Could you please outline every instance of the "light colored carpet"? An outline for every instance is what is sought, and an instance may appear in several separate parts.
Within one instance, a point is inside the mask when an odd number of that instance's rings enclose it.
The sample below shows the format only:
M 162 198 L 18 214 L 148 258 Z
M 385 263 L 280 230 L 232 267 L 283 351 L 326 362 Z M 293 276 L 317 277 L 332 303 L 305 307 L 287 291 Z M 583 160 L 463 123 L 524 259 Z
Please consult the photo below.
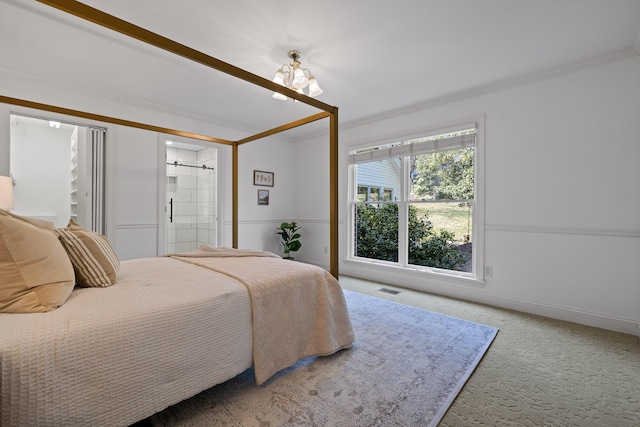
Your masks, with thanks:
M 261 386 L 256 386 L 251 370 L 151 417 L 151 422 L 156 426 L 378 426 L 436 426 L 492 342 L 497 332 L 496 328 L 395 303 L 353 292 L 345 291 L 357 340 L 353 348 L 326 357 L 308 358 L 277 374 Z
M 441 427 L 476 426 L 525 426 L 640 427 L 640 338 L 634 336 L 508 310 L 448 298 L 342 276 L 340 282 L 344 288 L 497 327 L 500 331 L 487 353 L 450 408 L 441 423 Z M 382 287 L 399 290 L 400 294 L 392 295 L 377 291 Z

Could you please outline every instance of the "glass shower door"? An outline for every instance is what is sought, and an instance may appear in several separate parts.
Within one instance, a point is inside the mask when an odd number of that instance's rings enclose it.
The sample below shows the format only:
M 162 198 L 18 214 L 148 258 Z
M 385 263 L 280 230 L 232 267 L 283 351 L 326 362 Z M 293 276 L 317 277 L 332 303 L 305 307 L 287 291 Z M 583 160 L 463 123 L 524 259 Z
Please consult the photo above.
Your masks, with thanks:
M 178 253 L 194 250 L 204 244 L 217 246 L 218 237 L 217 226 L 217 172 L 215 167 L 217 159 L 217 149 L 212 147 L 192 146 L 181 143 L 179 148 L 167 147 L 166 218 L 167 229 L 166 234 L 166 253 Z

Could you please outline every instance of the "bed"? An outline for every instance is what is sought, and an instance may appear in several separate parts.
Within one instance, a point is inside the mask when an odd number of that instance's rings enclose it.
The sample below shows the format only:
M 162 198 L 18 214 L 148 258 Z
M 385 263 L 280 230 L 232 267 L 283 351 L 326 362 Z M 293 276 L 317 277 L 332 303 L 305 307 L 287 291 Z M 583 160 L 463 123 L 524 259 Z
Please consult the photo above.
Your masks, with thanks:
M 14 259 L 0 264 L 0 425 L 128 425 L 253 367 L 258 384 L 269 379 L 270 374 L 304 356 L 315 354 L 328 354 L 350 346 L 354 339 L 338 277 L 338 108 L 324 103 L 79 2 L 60 0 L 38 1 L 99 26 L 272 91 L 318 109 L 318 113 L 233 141 L 150 123 L 146 123 L 0 95 L 0 102 L 70 116 L 193 138 L 232 147 L 232 246 L 237 249 L 239 240 L 239 146 L 319 120 L 329 118 L 329 270 L 256 253 L 239 257 L 202 255 L 160 257 L 120 262 L 111 255 L 98 259 L 105 271 L 94 276 L 93 263 L 83 263 L 84 257 L 78 253 L 72 255 L 76 237 L 52 230 L 37 232 L 33 242 L 22 242 L 24 266 L 43 258 L 51 261 L 46 269 L 11 270 Z M 59 238 L 70 242 L 65 255 L 50 252 Z M 109 247 L 99 238 L 86 232 L 85 236 L 95 247 Z M 88 287 L 76 287 L 79 271 L 92 284 Z M 33 311 L 27 315 L 5 311 L 17 308 Z M 21 283 L 23 276 L 48 286 Z M 10 253 L 0 238 L 0 255 Z M 3 289 L 3 285 L 14 280 L 23 284 Z M 68 227 L 75 234 L 85 233 Z M 38 229 L 44 224 L 30 224 Z
M 327 355 L 351 346 L 354 338 L 342 289 L 333 276 L 319 267 L 288 260 L 267 252 L 205 246 L 194 252 L 118 262 L 117 279 L 108 285 L 86 287 L 74 286 L 65 301 L 42 312 L 23 313 L 0 312 L 0 426 L 129 425 L 252 368 L 258 385 L 264 383 L 276 372 L 307 356 Z M 41 248 L 48 253 L 64 251 L 65 243 L 47 247 L 44 237 L 62 240 L 66 232 L 89 237 L 109 247 L 105 237 L 72 224 L 65 230 L 54 231 L 26 223 L 24 219 L 2 213 L 0 217 L 0 255 L 20 262 L 19 244 L 28 247 L 30 257 Z M 5 261 L 1 266 L 3 287 L 12 271 Z M 77 281 L 80 271 L 72 254 L 68 254 Z M 20 227 L 20 242 L 13 244 L 11 232 Z M 49 274 L 46 280 L 57 285 L 61 282 Z M 38 237 L 39 245 L 35 246 L 29 233 Z M 83 241 L 75 239 L 74 247 L 82 246 Z M 0 308 L 18 307 L 1 303 Z M 28 267 L 21 266 L 23 272 L 28 275 Z

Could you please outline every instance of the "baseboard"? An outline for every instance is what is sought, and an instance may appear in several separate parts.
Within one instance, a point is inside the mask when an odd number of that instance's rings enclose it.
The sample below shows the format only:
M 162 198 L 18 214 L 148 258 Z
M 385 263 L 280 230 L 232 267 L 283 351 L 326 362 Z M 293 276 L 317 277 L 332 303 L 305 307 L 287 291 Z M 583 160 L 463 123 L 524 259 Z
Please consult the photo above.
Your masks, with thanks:
M 599 313 L 589 312 L 570 308 L 537 303 L 510 298 L 492 296 L 489 298 L 484 298 L 487 302 L 478 301 L 491 305 L 560 320 L 633 335 L 640 336 L 640 323 L 636 320 L 607 315 Z
M 434 281 L 430 280 L 427 284 L 424 280 L 416 281 L 406 277 L 397 277 L 380 274 L 380 271 L 355 269 L 348 267 L 341 269 L 341 273 L 351 277 L 385 283 L 392 285 L 469 301 L 546 317 L 599 328 L 634 335 L 640 337 L 640 322 L 635 320 L 565 307 L 557 306 L 490 294 L 482 292 L 481 288 Z

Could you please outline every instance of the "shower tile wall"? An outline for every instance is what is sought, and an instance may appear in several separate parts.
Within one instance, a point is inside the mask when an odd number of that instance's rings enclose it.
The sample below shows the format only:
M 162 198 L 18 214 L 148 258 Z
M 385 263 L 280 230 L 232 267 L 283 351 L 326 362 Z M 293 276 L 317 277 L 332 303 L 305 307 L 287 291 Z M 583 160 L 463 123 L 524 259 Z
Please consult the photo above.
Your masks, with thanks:
M 180 164 L 200 166 L 195 168 L 167 165 L 167 253 L 178 253 L 196 249 L 203 244 L 209 244 L 215 247 L 217 242 L 216 229 L 216 198 L 217 176 L 214 170 L 200 168 L 203 164 L 209 167 L 215 167 L 217 152 L 216 148 L 208 148 L 196 151 L 172 148 L 167 148 L 167 162 L 172 163 L 177 160 Z M 170 209 L 169 201 L 173 197 L 173 221 L 169 220 Z
M 197 234 L 198 246 L 205 243 L 213 246 L 217 246 L 217 235 L 216 231 L 217 217 L 217 175 L 216 170 L 206 169 L 197 169 L 198 185 L 197 220 L 198 224 L 197 229 Z M 198 166 L 204 165 L 215 168 L 217 164 L 217 148 L 208 148 L 198 151 Z

